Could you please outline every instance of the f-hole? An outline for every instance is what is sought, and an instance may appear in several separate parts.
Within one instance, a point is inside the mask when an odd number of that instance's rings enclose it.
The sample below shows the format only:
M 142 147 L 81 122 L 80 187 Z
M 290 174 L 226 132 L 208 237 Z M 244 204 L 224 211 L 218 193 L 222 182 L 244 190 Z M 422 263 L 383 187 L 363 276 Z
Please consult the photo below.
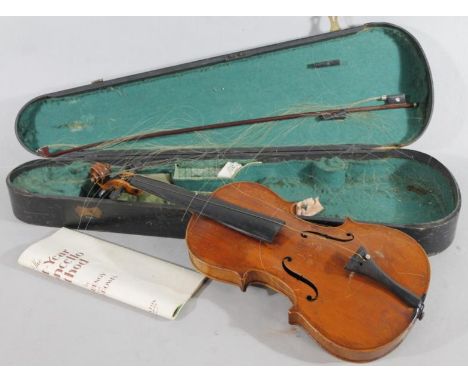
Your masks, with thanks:
M 295 272 L 289 268 L 286 264 L 286 262 L 292 262 L 292 259 L 289 255 L 282 260 L 282 266 L 285 271 L 291 276 L 307 285 L 314 291 L 314 295 L 307 295 L 306 298 L 309 301 L 315 301 L 318 297 L 318 290 L 316 286 L 309 280 L 303 276 Z
M 299 234 L 304 238 L 308 238 L 308 235 L 311 234 L 316 235 L 322 237 L 326 239 L 332 240 L 340 242 L 348 242 L 354 240 L 354 235 L 348 231 L 343 238 L 333 236 L 323 233 L 315 231 L 303 231 Z

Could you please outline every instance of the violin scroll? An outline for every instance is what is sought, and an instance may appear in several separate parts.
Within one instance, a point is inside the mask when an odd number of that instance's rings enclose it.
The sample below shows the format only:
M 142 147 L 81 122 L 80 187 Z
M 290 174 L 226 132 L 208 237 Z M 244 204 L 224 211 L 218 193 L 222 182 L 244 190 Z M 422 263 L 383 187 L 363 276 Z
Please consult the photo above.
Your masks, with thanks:
M 124 191 L 132 195 L 139 195 L 142 191 L 130 184 L 129 181 L 134 175 L 134 173 L 125 171 L 113 177 L 111 175 L 111 165 L 106 163 L 96 162 L 90 167 L 89 178 L 92 183 L 97 185 L 101 190 L 98 196 L 102 198 L 112 198 L 117 194 Z

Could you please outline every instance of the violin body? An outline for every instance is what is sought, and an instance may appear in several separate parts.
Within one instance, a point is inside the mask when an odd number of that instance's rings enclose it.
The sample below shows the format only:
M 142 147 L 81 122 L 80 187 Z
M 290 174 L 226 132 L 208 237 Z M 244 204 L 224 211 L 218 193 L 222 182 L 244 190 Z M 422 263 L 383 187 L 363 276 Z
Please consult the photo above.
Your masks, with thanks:
M 388 353 L 402 341 L 418 317 L 418 310 L 404 302 L 391 288 L 365 275 L 346 269 L 350 258 L 358 252 L 360 247 L 365 247 L 367 255 L 391 279 L 416 295 L 425 296 L 430 281 L 430 266 L 425 252 L 415 240 L 400 231 L 379 225 L 358 223 L 348 219 L 338 227 L 323 226 L 304 221 L 295 215 L 294 204 L 282 199 L 268 188 L 255 183 L 239 182 L 224 186 L 215 191 L 212 196 L 250 210 L 281 219 L 285 224 L 271 243 L 254 239 L 198 214 L 193 214 L 187 228 L 186 237 L 191 260 L 195 267 L 210 278 L 238 285 L 243 291 L 251 283 L 260 283 L 285 295 L 293 302 L 289 312 L 289 323 L 301 325 L 325 350 L 340 358 L 358 362 L 372 361 Z
M 308 222 L 296 217 L 296 204 L 285 201 L 269 189 L 257 183 L 239 182 L 223 186 L 208 196 L 192 192 L 177 186 L 128 172 L 113 178 L 109 177 L 110 167 L 97 163 L 91 168 L 90 177 L 101 189 L 99 197 L 111 197 L 122 190 L 133 193 L 150 192 L 193 213 L 185 233 L 191 260 L 196 268 L 210 278 L 238 285 L 243 291 L 251 283 L 260 283 L 289 297 L 292 303 L 289 313 L 289 323 L 300 325 L 326 350 L 338 357 L 357 362 L 371 361 L 388 353 L 402 341 L 416 320 L 422 318 L 425 297 L 430 281 L 430 267 L 425 251 L 413 238 L 397 230 L 380 225 L 357 223 L 347 219 L 341 226 L 329 227 Z

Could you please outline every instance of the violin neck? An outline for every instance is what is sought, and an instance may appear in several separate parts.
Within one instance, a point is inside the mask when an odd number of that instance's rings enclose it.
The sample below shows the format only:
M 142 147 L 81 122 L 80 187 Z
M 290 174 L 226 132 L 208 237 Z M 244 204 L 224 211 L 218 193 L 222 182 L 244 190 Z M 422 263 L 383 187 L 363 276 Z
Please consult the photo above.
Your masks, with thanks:
M 272 243 L 276 235 L 285 223 L 284 221 L 250 210 L 235 205 L 215 197 L 194 193 L 175 185 L 159 181 L 135 174 L 129 181 L 130 184 L 141 190 L 159 197 L 191 212 L 208 218 L 253 238 L 266 242 Z

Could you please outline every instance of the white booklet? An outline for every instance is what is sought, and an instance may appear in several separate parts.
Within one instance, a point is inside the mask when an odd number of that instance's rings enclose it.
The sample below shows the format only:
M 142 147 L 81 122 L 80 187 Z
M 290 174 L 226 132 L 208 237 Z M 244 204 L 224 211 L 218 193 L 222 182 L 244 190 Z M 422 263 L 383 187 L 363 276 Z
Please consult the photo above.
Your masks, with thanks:
M 205 278 L 202 274 L 194 271 L 120 246 L 67 228 L 62 228 L 50 236 L 28 247 L 21 255 L 18 260 L 19 264 L 50 276 L 120 301 L 154 314 L 170 319 L 175 319 L 180 310 L 202 283 Z

